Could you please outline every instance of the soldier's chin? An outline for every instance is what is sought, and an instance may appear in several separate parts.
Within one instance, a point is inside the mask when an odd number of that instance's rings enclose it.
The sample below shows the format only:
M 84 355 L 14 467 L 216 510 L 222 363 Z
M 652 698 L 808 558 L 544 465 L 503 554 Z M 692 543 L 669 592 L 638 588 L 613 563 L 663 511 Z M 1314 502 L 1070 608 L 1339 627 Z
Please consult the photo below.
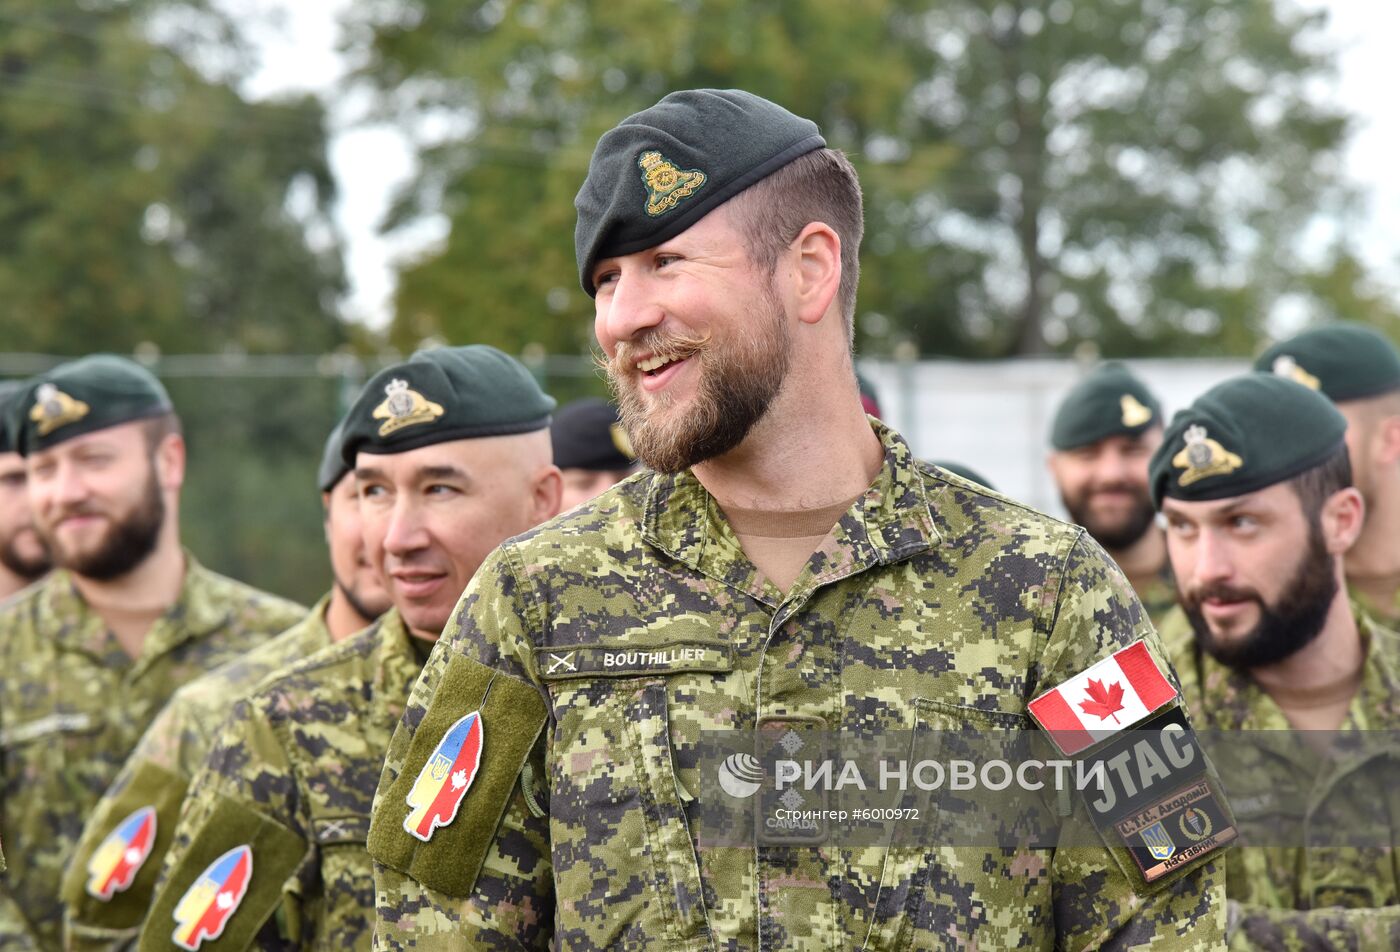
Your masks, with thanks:
M 440 636 L 450 618 L 452 610 L 451 606 L 445 609 L 434 606 L 409 606 L 399 605 L 399 610 L 405 624 L 413 635 L 434 640 Z

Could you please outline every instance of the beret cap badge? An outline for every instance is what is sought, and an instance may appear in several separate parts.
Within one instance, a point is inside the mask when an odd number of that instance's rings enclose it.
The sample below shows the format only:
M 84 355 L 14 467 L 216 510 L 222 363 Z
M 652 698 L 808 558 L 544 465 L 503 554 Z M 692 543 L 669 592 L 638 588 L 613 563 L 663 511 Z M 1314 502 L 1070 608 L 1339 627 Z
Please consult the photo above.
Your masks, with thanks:
M 682 170 L 658 151 L 649 150 L 641 153 L 637 160 L 643 183 L 647 189 L 646 214 L 652 217 L 658 217 L 672 210 L 681 202 L 703 187 L 707 180 L 706 174 L 698 169 Z
M 383 387 L 386 397 L 372 412 L 372 418 L 386 421 L 379 427 L 378 433 L 382 437 L 410 426 L 429 423 L 443 416 L 445 411 L 441 405 L 428 400 L 420 393 L 410 388 L 406 380 L 395 378 Z
M 1321 383 L 1318 377 L 1308 372 L 1290 355 L 1284 354 L 1279 356 L 1273 361 L 1272 370 L 1275 375 L 1290 379 L 1307 387 L 1312 390 L 1317 391 L 1321 389 Z
M 1148 423 L 1153 419 L 1153 411 L 1142 403 L 1132 394 L 1123 394 L 1120 400 L 1122 426 L 1130 428 L 1135 428 Z
M 35 393 L 35 404 L 30 411 L 29 417 L 36 425 L 36 430 L 41 437 L 48 435 L 58 428 L 80 420 L 89 414 L 90 408 L 86 402 L 76 399 L 61 391 L 53 383 L 42 383 Z
M 1172 457 L 1172 465 L 1185 471 L 1178 477 L 1178 483 L 1184 487 L 1209 477 L 1228 474 L 1244 465 L 1241 457 L 1224 449 L 1217 441 L 1209 438 L 1206 428 L 1199 425 L 1193 425 L 1184 432 L 1185 448 Z

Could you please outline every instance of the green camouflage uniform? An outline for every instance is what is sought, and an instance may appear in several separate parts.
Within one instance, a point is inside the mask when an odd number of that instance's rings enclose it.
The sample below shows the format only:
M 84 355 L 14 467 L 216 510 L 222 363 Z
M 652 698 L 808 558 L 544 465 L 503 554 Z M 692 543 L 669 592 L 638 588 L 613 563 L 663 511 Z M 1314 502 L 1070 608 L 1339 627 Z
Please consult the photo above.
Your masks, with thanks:
M 1175 583 L 1168 563 L 1160 572 L 1152 577 L 1151 581 L 1135 592 L 1152 624 L 1160 630 L 1163 619 L 1177 606 Z
M 1245 846 L 1230 851 L 1227 857 L 1227 888 L 1231 909 L 1231 948 L 1308 949 L 1400 949 L 1400 874 L 1394 863 L 1394 848 Z M 1308 825 L 1339 816 L 1381 829 L 1390 828 L 1393 843 L 1400 843 L 1400 756 L 1368 747 L 1368 756 L 1343 758 L 1339 766 L 1299 752 L 1297 743 L 1261 752 L 1261 761 L 1234 775 L 1252 780 L 1250 790 L 1231 789 L 1231 805 L 1243 825 L 1264 824 L 1271 829 L 1296 828 L 1305 836 Z M 1203 731 L 1291 731 L 1282 709 L 1247 675 L 1225 667 L 1198 649 L 1186 614 L 1179 609 L 1164 621 L 1163 637 L 1196 727 Z M 1400 730 L 1400 637 L 1358 614 L 1367 652 L 1361 685 L 1347 713 L 1342 732 Z M 1292 803 L 1280 791 L 1298 788 L 1297 776 L 1313 777 L 1304 802 Z M 1288 778 L 1271 784 L 1270 775 Z
M 186 552 L 187 568 L 180 599 L 147 633 L 140 657 L 133 660 L 83 601 L 67 571 L 56 571 L 0 614 L 0 832 L 11 847 L 11 868 L 0 882 L 0 949 L 57 948 L 61 931 L 60 880 L 87 818 L 154 717 L 178 686 L 234 658 L 297 621 L 306 609 L 206 570 Z
M 146 914 L 160 866 L 189 783 L 212 749 L 218 730 L 236 701 L 250 693 L 265 677 L 333 644 L 324 616 L 331 596 L 326 595 L 294 626 L 240 658 L 180 688 L 156 718 L 97 807 L 85 827 L 63 882 L 66 940 L 69 950 L 115 949 L 135 937 Z M 157 808 L 157 842 L 129 887 L 105 902 L 89 894 L 89 859 L 123 820 L 147 805 Z
M 880 848 L 781 846 L 696 849 L 682 792 L 702 789 L 695 745 L 701 733 L 812 719 L 828 727 L 866 735 L 885 730 L 1027 727 L 1028 700 L 1140 638 L 1161 658 L 1155 635 L 1122 576 L 1084 531 L 1050 519 L 964 480 L 916 462 L 902 437 L 877 424 L 886 455 L 881 475 L 836 526 L 785 597 L 749 562 L 716 504 L 693 475 L 639 474 L 578 509 L 502 545 L 476 574 L 416 686 L 386 759 L 369 840 L 375 863 L 378 949 L 567 948 L 698 949 L 869 949 L 1102 947 L 1217 948 L 1224 934 L 1224 885 L 1212 855 L 1147 886 L 1122 847 L 1025 850 L 937 846 Z M 404 831 L 406 795 L 445 727 L 475 709 L 484 727 L 481 766 L 454 819 L 421 844 Z M 652 651 L 652 657 L 693 659 L 603 671 L 601 648 Z
M 169 949 L 177 903 L 214 858 L 245 843 L 252 847 L 254 879 L 213 948 L 228 952 L 248 948 L 369 949 L 373 930 L 373 875 L 365 844 L 371 804 L 388 744 L 422 659 L 398 612 L 392 609 L 366 630 L 275 674 L 236 707 L 191 789 L 139 944 L 142 949 Z

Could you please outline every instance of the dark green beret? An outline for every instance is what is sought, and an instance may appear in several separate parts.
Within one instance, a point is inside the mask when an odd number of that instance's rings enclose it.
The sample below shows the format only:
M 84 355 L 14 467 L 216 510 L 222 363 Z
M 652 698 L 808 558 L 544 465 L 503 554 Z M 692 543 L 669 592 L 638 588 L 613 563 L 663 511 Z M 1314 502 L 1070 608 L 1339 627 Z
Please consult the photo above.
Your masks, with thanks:
M 328 436 L 324 448 L 317 475 L 318 488 L 323 492 L 330 492 L 351 469 L 342 455 L 341 450 L 345 418 L 337 423 Z
M 128 359 L 108 354 L 97 354 L 66 363 L 29 379 L 11 405 L 8 417 L 16 451 L 26 455 L 49 448 L 69 439 L 116 425 L 172 413 L 173 407 L 163 386 L 149 370 Z
M 7 380 L 0 383 L 0 453 L 15 453 L 15 443 L 11 436 L 10 415 L 14 399 L 24 388 L 24 380 Z
M 581 469 L 595 471 L 621 471 L 629 469 L 636 460 L 630 442 L 613 406 L 602 399 L 588 398 L 567 404 L 556 413 L 550 427 L 554 464 L 562 469 Z
M 989 481 L 973 468 L 957 462 L 942 460 L 934 460 L 931 465 L 939 467 L 994 491 L 996 490 Z
M 1164 496 L 1191 501 L 1227 498 L 1247 494 L 1289 479 L 1324 462 L 1343 445 L 1347 422 L 1333 404 L 1319 393 L 1286 378 L 1268 374 L 1252 373 L 1234 377 L 1213 387 L 1175 415 L 1148 467 L 1153 502 L 1159 509 Z
M 1057 409 L 1052 425 L 1051 442 L 1054 449 L 1064 451 L 1089 445 L 1112 436 L 1125 435 L 1138 436 L 1162 421 L 1160 404 L 1139 378 L 1121 364 L 1107 363 L 1094 369 L 1072 388 Z
M 600 258 L 624 255 L 650 248 L 683 232 L 723 202 L 802 155 L 826 146 L 817 125 L 763 98 L 741 90 L 698 89 L 672 92 L 655 105 L 629 117 L 601 137 L 595 148 L 587 176 L 574 201 L 578 214 L 575 235 L 576 257 L 582 288 L 591 296 L 596 293 L 591 272 Z
M 1339 322 L 1306 331 L 1268 348 L 1255 362 L 1256 370 L 1288 377 L 1324 394 L 1335 402 L 1362 399 L 1400 389 L 1400 354 L 1390 339 L 1374 328 L 1357 323 Z
M 347 414 L 341 446 L 342 460 L 353 468 L 357 452 L 393 454 L 447 441 L 531 432 L 546 428 L 556 401 L 544 393 L 523 363 L 486 344 L 425 350 L 376 374 L 365 386 Z

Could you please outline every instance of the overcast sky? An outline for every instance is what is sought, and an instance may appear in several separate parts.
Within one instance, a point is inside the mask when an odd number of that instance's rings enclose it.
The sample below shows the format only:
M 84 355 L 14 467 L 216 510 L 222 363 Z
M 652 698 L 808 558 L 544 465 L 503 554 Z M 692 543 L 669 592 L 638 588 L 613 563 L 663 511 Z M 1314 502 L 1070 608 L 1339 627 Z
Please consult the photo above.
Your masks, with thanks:
M 260 51 L 261 69 L 246 88 L 250 95 L 261 96 L 292 90 L 318 92 L 331 106 L 336 129 L 330 157 L 342 190 L 336 216 L 346 241 L 351 292 L 346 308 L 349 317 L 382 327 L 390 318 L 394 260 L 410 255 L 441 236 L 445 222 L 428 222 L 408 233 L 388 240 L 377 232 L 394 187 L 414 173 L 411 154 L 402 138 L 389 128 L 364 123 L 363 104 L 338 94 L 338 83 L 347 66 L 337 50 L 337 18 L 350 0 L 220 0 L 245 26 Z M 1348 175 L 1363 188 L 1369 207 L 1359 245 L 1369 261 L 1393 287 L 1400 289 L 1400 177 L 1396 173 L 1400 144 L 1400 111 L 1394 102 L 1400 83 L 1395 42 L 1400 35 L 1400 4 L 1371 0 L 1301 0 L 1305 6 L 1330 9 L 1329 39 L 1339 53 L 1341 72 L 1338 93 L 1344 106 L 1358 117 L 1358 128 L 1345 155 Z

